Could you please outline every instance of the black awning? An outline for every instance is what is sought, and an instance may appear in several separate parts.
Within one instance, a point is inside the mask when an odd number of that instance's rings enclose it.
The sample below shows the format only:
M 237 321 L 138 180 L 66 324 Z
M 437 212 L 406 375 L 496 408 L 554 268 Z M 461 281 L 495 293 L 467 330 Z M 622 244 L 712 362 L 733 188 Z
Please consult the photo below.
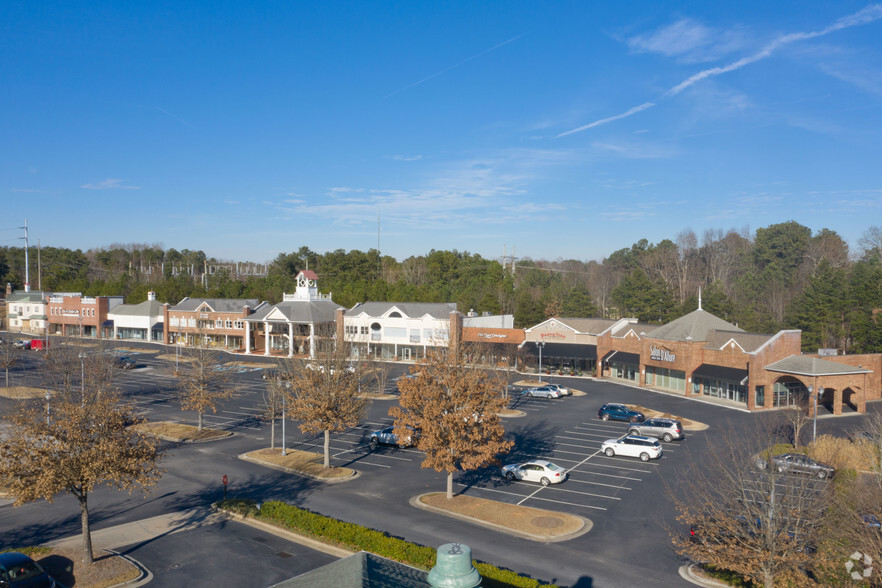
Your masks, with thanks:
M 164 330 L 164 323 L 162 322 L 157 322 L 152 325 L 151 330 L 154 331 L 160 331 Z
M 640 365 L 640 355 L 638 354 L 622 351 L 611 351 L 602 359 L 606 362 L 613 361 L 619 363 L 636 365 Z
M 692 377 L 697 377 L 717 379 L 740 383 L 745 382 L 748 377 L 748 370 L 708 364 L 702 364 L 693 372 Z
M 102 324 L 101 326 L 104 327 L 113 327 L 114 323 L 114 321 L 112 320 L 105 320 Z
M 597 350 L 595 345 L 570 344 L 562 343 L 545 343 L 542 349 L 542 354 L 543 358 L 566 358 L 596 360 L 597 356 Z M 522 350 L 531 355 L 538 356 L 539 352 L 536 342 L 530 341 L 525 341 L 522 346 Z

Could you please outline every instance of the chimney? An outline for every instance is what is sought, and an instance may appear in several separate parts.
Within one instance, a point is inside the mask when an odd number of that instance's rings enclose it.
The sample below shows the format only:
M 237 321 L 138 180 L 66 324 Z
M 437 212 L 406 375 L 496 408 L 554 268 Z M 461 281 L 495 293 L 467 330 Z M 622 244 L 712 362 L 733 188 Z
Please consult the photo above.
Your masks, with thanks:
M 440 546 L 437 550 L 436 564 L 430 571 L 427 578 L 429 585 L 436 588 L 474 588 L 480 585 L 482 579 L 477 570 L 473 567 L 470 547 L 466 545 L 457 543 L 449 543 Z
M 6 292 L 7 296 L 12 294 L 13 293 L 13 289 L 11 283 L 7 283 L 6 290 Z
M 156 299 L 156 295 L 155 291 L 148 291 L 147 297 L 148 295 L 148 301 L 155 301 Z

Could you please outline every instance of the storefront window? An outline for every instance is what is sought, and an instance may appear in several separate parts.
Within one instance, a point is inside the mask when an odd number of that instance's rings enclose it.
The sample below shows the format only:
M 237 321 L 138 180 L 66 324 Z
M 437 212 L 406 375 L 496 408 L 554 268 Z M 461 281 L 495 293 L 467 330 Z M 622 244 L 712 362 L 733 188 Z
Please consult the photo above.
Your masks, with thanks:
M 755 393 L 755 403 L 756 407 L 763 407 L 765 404 L 764 390 L 764 386 L 756 386 Z

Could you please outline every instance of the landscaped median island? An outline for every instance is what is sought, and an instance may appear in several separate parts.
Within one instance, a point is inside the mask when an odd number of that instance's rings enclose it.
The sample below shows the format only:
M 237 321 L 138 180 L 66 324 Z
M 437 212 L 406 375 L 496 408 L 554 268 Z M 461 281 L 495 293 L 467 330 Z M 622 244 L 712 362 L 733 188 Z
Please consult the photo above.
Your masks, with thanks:
M 429 493 L 416 497 L 412 502 L 413 506 L 441 512 L 446 515 L 467 519 L 477 524 L 483 524 L 507 532 L 535 540 L 546 541 L 559 541 L 566 540 L 590 531 L 592 525 L 591 521 L 584 518 L 568 514 L 456 494 L 452 499 L 447 499 L 444 493 Z
M 629 409 L 638 411 L 643 413 L 647 419 L 654 418 L 661 418 L 675 420 L 679 421 L 685 431 L 702 431 L 710 428 L 707 424 L 667 413 L 647 408 L 640 405 L 626 404 Z
M 350 468 L 342 467 L 323 468 L 322 454 L 297 450 L 286 450 L 286 455 L 282 456 L 280 448 L 265 448 L 239 455 L 243 460 L 324 481 L 343 481 L 356 478 L 359 472 Z
M 156 437 L 160 439 L 175 442 L 194 443 L 211 441 L 232 436 L 233 432 L 214 429 L 203 428 L 201 431 L 195 426 L 172 422 L 146 422 L 132 425 L 133 429 L 145 435 Z
M 9 387 L 0 387 L 0 396 L 17 400 L 43 398 L 47 392 L 47 389 L 33 387 L 21 386 L 11 386 Z
M 366 551 L 425 570 L 431 569 L 435 563 L 436 549 L 406 541 L 383 532 L 335 519 L 278 501 L 269 501 L 260 505 L 250 500 L 235 498 L 218 503 L 218 509 L 247 518 L 252 518 L 296 533 L 314 538 L 334 546 L 356 551 Z M 532 578 L 522 576 L 513 571 L 475 560 L 473 563 L 483 578 L 481 585 L 485 588 L 555 588 L 554 585 L 546 584 Z

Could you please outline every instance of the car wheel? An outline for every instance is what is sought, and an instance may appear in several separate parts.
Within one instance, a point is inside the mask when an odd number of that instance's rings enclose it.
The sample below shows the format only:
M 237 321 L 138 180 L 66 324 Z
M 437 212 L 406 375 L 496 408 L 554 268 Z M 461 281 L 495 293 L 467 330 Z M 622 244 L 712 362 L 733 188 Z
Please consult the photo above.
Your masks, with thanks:
M 821 479 L 826 479 L 827 477 L 827 472 L 822 470 L 817 473 L 817 477 Z
M 507 480 L 512 481 L 516 480 L 515 479 L 515 476 L 513 472 L 509 471 L 510 472 L 506 472 L 505 476 Z
M 528 392 L 527 395 L 527 396 L 532 398 L 533 396 L 534 398 L 534 394 L 532 392 Z
M 605 454 L 610 457 L 612 457 L 616 454 L 615 453 L 614 449 L 610 447 L 605 450 Z
M 540 483 L 542 486 L 546 486 L 550 485 L 550 480 L 546 477 L 542 477 L 540 481 Z
M 672 435 L 668 433 L 665 433 L 663 436 L 663 440 L 666 442 L 671 442 L 673 439 Z
M 645 452 L 644 452 L 639 455 L 640 459 L 645 462 L 649 460 L 650 458 L 649 454 Z
M 601 417 L 603 421 L 608 421 L 610 417 L 609 416 L 608 414 L 603 414 Z
M 379 442 L 378 438 L 374 437 L 372 437 L 369 442 L 371 450 L 375 450 L 379 447 Z

